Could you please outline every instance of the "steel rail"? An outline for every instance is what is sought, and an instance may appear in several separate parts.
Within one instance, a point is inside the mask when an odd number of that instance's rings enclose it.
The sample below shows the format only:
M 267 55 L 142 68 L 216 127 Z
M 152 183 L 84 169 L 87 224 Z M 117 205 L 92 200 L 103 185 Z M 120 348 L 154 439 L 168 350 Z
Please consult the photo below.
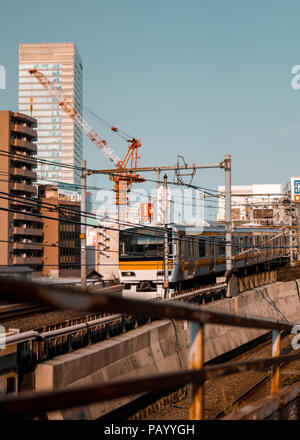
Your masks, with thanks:
M 0 306 L 0 319 L 2 319 L 7 316 L 10 317 L 17 316 L 28 313 L 33 312 L 37 312 L 41 309 L 40 306 L 26 303 L 20 303 L 16 304 L 13 304 Z
M 272 372 L 268 372 L 266 375 L 261 378 L 255 383 L 239 395 L 237 397 L 231 404 L 231 406 L 232 406 L 240 402 L 246 397 L 253 393 L 256 390 L 264 383 L 271 379 L 272 379 Z M 220 411 L 215 415 L 213 419 L 219 419 L 227 414 L 225 409 Z M 279 364 L 279 368 L 285 366 L 292 361 L 284 360 Z M 300 350 L 295 350 L 296 354 L 300 354 Z
M 16 396 L 0 397 L 0 418 L 14 417 L 18 415 L 26 418 L 41 415 L 47 412 L 62 410 L 109 400 L 122 397 L 151 391 L 166 390 L 192 383 L 202 384 L 207 380 L 213 379 L 223 376 L 244 372 L 255 369 L 278 366 L 282 362 L 288 362 L 300 359 L 300 354 L 289 355 L 237 362 L 234 363 L 208 366 L 198 370 L 186 370 L 182 372 L 168 373 L 146 376 L 140 378 L 115 381 L 104 385 L 79 387 L 55 391 L 37 392 L 39 393 L 25 392 Z

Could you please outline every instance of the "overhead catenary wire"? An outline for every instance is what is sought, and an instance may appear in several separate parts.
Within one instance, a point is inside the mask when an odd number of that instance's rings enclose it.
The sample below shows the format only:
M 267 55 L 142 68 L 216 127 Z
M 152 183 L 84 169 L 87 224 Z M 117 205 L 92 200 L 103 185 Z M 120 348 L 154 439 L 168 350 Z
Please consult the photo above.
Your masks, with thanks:
M 45 218 L 51 220 L 60 221 L 68 223 L 80 225 L 84 224 L 91 227 L 96 227 L 109 230 L 116 231 L 120 230 L 117 228 L 113 228 L 108 226 L 96 225 L 98 226 L 91 225 L 87 223 L 73 221 L 63 218 L 59 218 L 51 217 L 35 213 L 30 213 L 26 215 L 35 216 L 41 218 Z M 164 233 L 164 229 L 158 229 L 144 225 L 137 227 L 133 224 L 135 231 L 130 230 L 126 229 L 125 232 L 130 234 L 147 236 L 150 234 L 138 232 L 137 229 L 156 230 L 157 234 L 159 232 L 163 238 Z M 182 240 L 188 242 L 192 240 L 200 242 L 205 242 L 210 241 L 210 238 L 198 237 L 193 236 L 188 238 L 187 236 Z M 23 213 L 18 210 L 14 210 L 6 208 L 0 207 L 0 210 L 5 211 L 16 213 Z M 219 244 L 223 246 L 226 242 L 223 238 L 219 241 L 214 238 L 214 243 L 218 245 Z M 240 246 L 232 244 L 232 247 L 240 249 Z M 172 234 L 172 238 L 177 237 Z M 261 248 L 262 250 L 262 246 L 255 246 Z M 282 249 L 282 246 L 277 247 Z M 116 220 L 114 223 L 118 223 Z M 265 247 L 266 249 L 269 247 Z
M 21 158 L 28 158 L 35 162 L 47 164 L 59 167 L 71 169 L 76 170 L 82 170 L 82 168 L 67 164 L 62 164 L 61 162 L 51 161 L 44 159 L 39 158 L 32 156 L 26 156 L 22 154 L 14 153 L 10 153 L 5 150 L 0 150 L 0 155 L 13 156 L 17 156 Z M 199 190 L 203 191 L 205 195 L 218 198 L 225 198 L 225 195 L 223 191 L 218 191 L 213 189 L 195 185 L 184 183 L 180 183 L 169 181 L 168 182 L 169 185 L 177 186 L 181 187 L 184 186 L 188 188 Z M 145 178 L 145 182 L 146 181 L 163 184 L 162 180 L 151 179 L 149 178 Z M 237 202 L 236 206 L 252 206 L 248 203 L 242 204 Z M 115 173 L 110 173 L 110 176 L 117 176 L 120 174 L 116 171 Z M 232 193 L 232 197 L 240 197 L 240 195 Z M 247 197 L 254 196 L 256 195 L 249 194 Z M 82 187 L 82 185 L 77 184 L 78 187 Z M 272 194 L 268 194 L 268 196 L 272 196 Z M 286 196 L 283 193 L 282 196 Z M 98 189 L 97 186 L 95 189 Z M 231 203 L 234 205 L 234 202 Z M 91 172 L 94 170 L 90 170 Z M 100 189 L 104 188 L 99 188 Z
M 21 198 L 24 202 L 24 197 L 19 196 L 8 193 L 3 193 L 10 197 L 19 198 Z M 35 202 L 38 200 L 33 198 L 31 199 L 28 197 L 27 196 L 26 200 L 30 200 L 29 199 Z M 135 226 L 136 226 L 136 224 L 130 223 L 130 225 Z M 109 218 L 109 217 L 107 218 L 111 220 L 112 221 L 117 221 Z M 124 223 L 122 224 L 127 224 L 129 225 L 128 221 L 127 223 L 122 222 Z M 95 214 L 94 216 L 93 214 L 93 218 L 96 218 Z M 104 219 L 104 215 L 101 219 L 102 220 Z M 99 216 L 98 218 L 100 219 Z M 153 225 L 152 228 L 153 230 Z
M 180 187 L 183 186 L 194 189 L 203 191 L 205 195 L 209 197 L 220 198 L 225 198 L 225 195 L 221 192 L 211 189 L 194 185 L 184 184 L 168 181 L 168 184 L 178 186 Z M 40 159 L 32 157 L 29 158 L 35 161 L 40 162 L 61 167 L 74 169 L 81 170 L 81 167 L 76 167 L 66 164 L 62 164 L 58 162 L 50 161 L 44 159 Z M 232 202 L 232 206 L 245 207 L 252 207 L 259 204 L 265 205 L 267 203 L 263 201 L 257 201 L 254 203 L 238 203 Z M 107 188 L 86 185 L 85 188 L 93 190 L 100 190 L 115 191 Z M 10 156 L 13 155 L 23 157 L 25 156 L 21 154 L 9 153 L 0 149 L 0 155 L 6 155 Z M 60 183 L 64 184 L 64 182 L 61 182 L 47 178 L 48 179 L 43 179 L 47 182 Z M 71 186 L 77 189 L 81 189 L 84 187 L 80 184 L 76 184 Z M 145 181 L 153 182 L 158 182 L 154 179 L 145 178 Z M 141 193 L 132 191 L 132 192 L 137 194 L 141 197 Z M 239 195 L 232 194 L 233 197 L 239 197 Z M 215 208 L 212 205 L 208 208 L 213 209 Z M 212 194 L 209 190 L 214 192 L 217 194 Z M 163 184 L 163 181 L 158 181 L 159 183 Z M 206 203 L 205 197 L 203 202 Z M 185 201 L 184 205 L 188 206 Z M 210 203 L 214 202 L 212 199 Z M 215 209 L 219 208 L 217 205 Z M 194 204 L 189 206 L 195 206 Z M 118 175 L 117 173 L 113 175 Z

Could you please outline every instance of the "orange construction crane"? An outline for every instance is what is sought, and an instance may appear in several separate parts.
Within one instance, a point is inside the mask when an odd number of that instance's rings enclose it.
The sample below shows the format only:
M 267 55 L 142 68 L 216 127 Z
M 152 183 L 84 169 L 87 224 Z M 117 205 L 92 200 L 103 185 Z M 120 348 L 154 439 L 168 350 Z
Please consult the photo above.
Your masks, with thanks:
M 116 193 L 116 205 L 127 205 L 127 194 L 130 190 L 131 186 L 133 182 L 145 182 L 145 179 L 135 172 L 129 171 L 133 168 L 137 168 L 137 162 L 140 157 L 138 154 L 138 149 L 142 146 L 141 141 L 134 138 L 126 140 L 129 144 L 127 153 L 123 160 L 121 160 L 104 139 L 101 138 L 92 128 L 79 113 L 72 104 L 68 101 L 66 97 L 61 97 L 55 88 L 54 84 L 41 72 L 36 69 L 29 69 L 29 74 L 36 78 L 39 83 L 45 88 L 69 117 L 74 120 L 77 124 L 85 133 L 94 144 L 102 151 L 111 162 L 113 162 L 117 169 L 123 170 L 110 177 L 115 182 L 114 189 Z M 112 131 L 116 132 L 119 130 L 115 127 L 111 127 Z

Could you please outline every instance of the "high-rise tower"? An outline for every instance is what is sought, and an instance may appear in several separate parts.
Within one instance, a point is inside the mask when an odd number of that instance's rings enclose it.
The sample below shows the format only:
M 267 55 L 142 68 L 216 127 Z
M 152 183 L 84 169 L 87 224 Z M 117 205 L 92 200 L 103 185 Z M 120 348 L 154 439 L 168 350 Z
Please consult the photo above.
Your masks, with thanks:
M 71 184 L 80 184 L 80 172 L 77 168 L 81 166 L 82 152 L 82 133 L 80 128 L 60 109 L 58 105 L 44 88 L 28 73 L 28 69 L 37 69 L 46 75 L 61 93 L 62 96 L 66 97 L 78 111 L 82 114 L 82 63 L 81 58 L 74 43 L 40 43 L 38 44 L 20 44 L 19 49 L 19 111 L 27 114 L 37 119 L 38 123 L 38 140 L 37 144 L 38 150 L 37 159 L 44 159 L 47 163 L 38 162 L 37 174 L 39 182 L 54 184 L 58 181 Z M 68 167 L 63 167 L 49 162 L 57 162 Z

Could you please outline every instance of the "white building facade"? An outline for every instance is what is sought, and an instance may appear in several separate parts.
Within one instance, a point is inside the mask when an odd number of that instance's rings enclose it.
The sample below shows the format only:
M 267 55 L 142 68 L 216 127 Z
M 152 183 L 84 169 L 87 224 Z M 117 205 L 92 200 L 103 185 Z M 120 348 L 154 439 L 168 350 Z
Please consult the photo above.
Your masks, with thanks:
M 246 185 L 232 186 L 232 219 L 233 223 L 265 225 L 276 225 L 278 226 L 287 222 L 286 213 L 286 207 L 284 202 L 286 199 L 282 184 L 256 184 L 252 185 Z M 219 186 L 218 190 L 220 194 L 219 198 L 217 218 L 218 222 L 225 222 L 225 190 L 224 186 Z

